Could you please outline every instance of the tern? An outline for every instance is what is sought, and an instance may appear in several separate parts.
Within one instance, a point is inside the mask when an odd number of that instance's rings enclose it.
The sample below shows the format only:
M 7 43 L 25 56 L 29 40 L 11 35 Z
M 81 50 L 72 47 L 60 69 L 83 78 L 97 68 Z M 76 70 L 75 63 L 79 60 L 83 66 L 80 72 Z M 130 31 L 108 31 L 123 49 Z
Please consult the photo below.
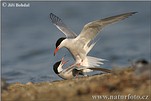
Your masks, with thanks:
M 95 66 L 99 66 L 104 63 L 102 62 L 106 60 L 104 59 L 88 56 L 87 55 L 92 48 L 93 48 L 97 41 L 93 42 L 95 37 L 101 32 L 104 27 L 113 23 L 116 22 L 123 20 L 136 13 L 138 12 L 128 12 L 130 13 L 126 13 L 101 19 L 87 23 L 83 28 L 80 34 L 78 35 L 74 32 L 68 27 L 64 23 L 61 19 L 52 13 L 50 13 L 50 18 L 52 22 L 58 29 L 64 33 L 66 37 L 62 37 L 57 40 L 56 44 L 56 48 L 54 52 L 54 56 L 56 54 L 58 50 L 64 47 L 67 48 L 72 55 L 77 64 L 79 64 L 83 66 L 91 67 Z
M 64 79 L 71 79 L 79 75 L 86 76 L 85 73 L 95 71 L 93 70 L 98 71 L 102 71 L 107 73 L 111 73 L 111 70 L 103 68 L 97 67 L 88 67 L 80 66 L 76 67 L 76 65 L 72 65 L 68 67 L 67 66 L 64 70 L 63 68 L 64 64 L 65 64 L 69 61 L 65 61 L 64 58 L 64 56 L 62 59 L 54 64 L 53 67 L 54 72 L 60 77 Z

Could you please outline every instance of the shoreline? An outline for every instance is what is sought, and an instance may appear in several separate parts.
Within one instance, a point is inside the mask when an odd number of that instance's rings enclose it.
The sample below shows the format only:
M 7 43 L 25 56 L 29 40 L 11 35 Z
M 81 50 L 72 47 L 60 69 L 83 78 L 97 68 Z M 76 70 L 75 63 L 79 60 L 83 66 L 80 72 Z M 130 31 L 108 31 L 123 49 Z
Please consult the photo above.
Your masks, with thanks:
M 150 88 L 151 90 L 151 84 L 150 86 L 151 81 L 150 77 L 142 75 L 135 75 L 135 71 L 132 68 L 128 67 L 128 68 L 120 70 L 113 70 L 113 72 L 104 74 L 91 76 L 87 77 L 82 77 L 77 79 L 65 80 L 60 80 L 51 82 L 47 82 L 33 83 L 30 82 L 26 84 L 17 83 L 11 84 L 4 90 L 2 90 L 2 101 L 53 101 L 85 101 L 104 100 L 108 100 L 105 98 L 99 98 L 105 95 L 108 99 L 113 100 L 123 100 L 127 101 L 129 96 L 129 100 L 140 100 L 136 97 L 140 97 L 145 96 L 146 100 L 147 101 L 148 100 L 149 101 L 151 93 Z M 123 97 L 121 99 L 121 96 L 125 96 L 125 100 Z

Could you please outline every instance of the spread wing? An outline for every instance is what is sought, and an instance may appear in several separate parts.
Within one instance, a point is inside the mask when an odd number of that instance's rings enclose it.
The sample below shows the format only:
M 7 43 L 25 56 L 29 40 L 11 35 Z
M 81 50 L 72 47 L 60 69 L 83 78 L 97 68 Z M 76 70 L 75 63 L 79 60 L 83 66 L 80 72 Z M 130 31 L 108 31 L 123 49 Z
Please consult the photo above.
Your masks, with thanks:
M 71 38 L 75 38 L 77 36 L 76 33 L 75 33 L 69 28 L 65 25 L 61 19 L 52 13 L 50 13 L 50 18 L 53 24 L 61 31 L 67 36 L 65 37 Z
M 115 22 L 117 22 L 129 17 L 130 16 L 138 12 L 130 12 L 128 13 L 121 14 L 119 15 L 113 16 L 106 18 L 94 21 L 89 23 L 85 25 L 78 37 L 76 39 L 81 42 L 82 42 L 83 46 L 87 44 L 97 36 L 97 35 L 102 29 L 104 27 Z

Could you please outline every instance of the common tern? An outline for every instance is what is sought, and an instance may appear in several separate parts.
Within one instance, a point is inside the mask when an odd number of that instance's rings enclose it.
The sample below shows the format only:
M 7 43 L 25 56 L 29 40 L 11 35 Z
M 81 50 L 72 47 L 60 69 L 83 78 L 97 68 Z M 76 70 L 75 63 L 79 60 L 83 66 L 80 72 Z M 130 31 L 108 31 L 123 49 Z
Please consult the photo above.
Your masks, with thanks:
M 56 48 L 54 52 L 54 56 L 57 52 L 57 51 L 63 47 L 67 48 L 72 55 L 77 64 L 79 64 L 83 66 L 91 67 L 95 66 L 99 66 L 104 63 L 102 62 L 106 60 L 104 59 L 88 56 L 87 55 L 92 48 L 93 48 L 97 41 L 93 42 L 95 37 L 96 37 L 101 30 L 106 26 L 115 22 L 117 22 L 123 20 L 136 13 L 138 12 L 128 12 L 130 13 L 126 13 L 101 19 L 94 21 L 90 22 L 84 26 L 80 34 L 78 35 L 74 32 L 68 27 L 67 27 L 61 19 L 52 13 L 50 13 L 50 18 L 52 22 L 58 29 L 64 33 L 66 37 L 62 37 L 57 40 L 56 44 Z
M 64 64 L 65 64 L 69 61 L 65 61 L 64 58 L 64 56 L 62 59 L 54 64 L 53 67 L 54 72 L 60 77 L 64 79 L 71 79 L 79 75 L 81 75 L 85 76 L 85 73 L 95 71 L 101 71 L 109 73 L 111 72 L 111 70 L 103 68 L 97 67 L 83 67 L 85 66 L 76 67 L 76 65 L 72 65 L 68 67 L 67 66 L 64 70 L 63 68 Z

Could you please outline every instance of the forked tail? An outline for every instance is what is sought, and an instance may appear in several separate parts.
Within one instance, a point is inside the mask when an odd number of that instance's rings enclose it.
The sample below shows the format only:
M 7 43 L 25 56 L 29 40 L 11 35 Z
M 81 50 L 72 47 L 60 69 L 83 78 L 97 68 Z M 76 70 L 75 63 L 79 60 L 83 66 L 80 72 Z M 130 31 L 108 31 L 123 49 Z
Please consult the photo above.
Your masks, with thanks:
M 96 58 L 97 57 L 86 56 L 86 57 L 83 61 L 81 65 L 83 66 L 90 67 L 98 67 L 103 64 L 104 64 L 103 61 L 108 61 L 106 59 Z

